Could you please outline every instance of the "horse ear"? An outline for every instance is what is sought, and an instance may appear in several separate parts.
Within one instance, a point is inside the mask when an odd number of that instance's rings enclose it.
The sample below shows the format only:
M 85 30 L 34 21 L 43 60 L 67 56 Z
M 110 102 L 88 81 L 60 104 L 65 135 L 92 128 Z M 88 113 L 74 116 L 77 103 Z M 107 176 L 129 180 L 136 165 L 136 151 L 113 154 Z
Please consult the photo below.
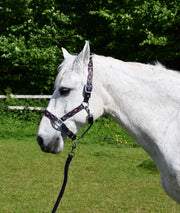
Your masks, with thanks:
M 63 53 L 64 59 L 69 58 L 67 57 L 71 57 L 71 53 L 70 55 L 66 49 L 62 47 L 61 49 Z
M 90 46 L 88 41 L 86 41 L 83 49 L 78 56 L 78 60 L 81 61 L 83 61 L 84 64 L 88 64 L 90 55 Z

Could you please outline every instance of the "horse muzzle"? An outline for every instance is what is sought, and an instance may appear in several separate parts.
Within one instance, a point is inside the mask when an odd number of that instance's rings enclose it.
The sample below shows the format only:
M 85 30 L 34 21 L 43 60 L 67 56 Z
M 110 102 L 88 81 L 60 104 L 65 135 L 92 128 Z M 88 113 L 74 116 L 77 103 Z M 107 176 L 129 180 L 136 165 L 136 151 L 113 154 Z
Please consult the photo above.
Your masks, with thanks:
M 55 154 L 60 153 L 63 149 L 63 144 L 62 140 L 58 137 L 51 139 L 50 142 L 47 143 L 47 138 L 46 138 L 41 135 L 37 135 L 37 141 L 40 147 L 43 152 Z

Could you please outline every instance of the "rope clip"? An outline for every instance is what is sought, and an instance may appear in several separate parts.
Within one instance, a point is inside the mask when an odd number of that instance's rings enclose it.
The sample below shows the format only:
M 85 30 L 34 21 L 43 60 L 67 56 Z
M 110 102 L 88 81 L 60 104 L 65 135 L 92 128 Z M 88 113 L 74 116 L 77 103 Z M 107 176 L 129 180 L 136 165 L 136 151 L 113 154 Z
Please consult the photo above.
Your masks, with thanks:
M 75 155 L 74 149 L 77 147 L 77 143 L 72 143 L 72 148 L 70 152 L 69 151 L 69 156 L 70 154 L 73 158 Z

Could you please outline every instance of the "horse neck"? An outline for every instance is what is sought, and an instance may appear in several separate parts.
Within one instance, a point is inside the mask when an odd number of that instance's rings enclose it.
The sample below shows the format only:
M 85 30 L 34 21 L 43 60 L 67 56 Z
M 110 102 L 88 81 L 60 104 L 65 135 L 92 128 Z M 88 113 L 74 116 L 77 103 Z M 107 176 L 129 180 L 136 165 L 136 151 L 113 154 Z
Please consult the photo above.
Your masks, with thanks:
M 98 87 L 101 88 L 101 96 L 103 97 L 104 109 L 104 113 L 109 115 L 121 125 L 128 133 L 132 135 L 137 142 L 147 151 L 151 149 L 150 143 L 144 143 L 144 141 L 154 141 L 164 135 L 164 130 L 167 126 L 169 121 L 165 121 L 165 117 L 171 118 L 176 116 L 174 113 L 175 105 L 180 105 L 179 101 L 173 100 L 177 95 L 180 99 L 180 89 L 175 89 L 178 84 L 180 85 L 180 79 L 178 74 L 178 82 L 177 79 L 177 74 L 176 74 L 161 67 L 136 63 L 130 63 L 100 56 L 94 56 L 94 62 L 95 72 L 97 76 L 94 76 L 94 80 Z M 173 84 L 169 85 L 169 77 L 171 80 Z M 166 106 L 174 106 L 170 108 Z M 168 77 L 164 75 L 167 73 Z
M 127 127 L 130 119 L 132 123 L 133 118 L 136 119 L 132 114 L 137 114 L 136 109 L 136 107 L 138 111 L 141 110 L 142 106 L 137 106 L 145 100 L 143 99 L 147 99 L 148 94 L 143 89 L 144 83 L 142 78 L 137 71 L 130 63 L 125 62 L 121 61 L 111 58 L 105 58 L 97 55 L 94 61 L 95 71 L 95 75 L 97 72 L 97 76 L 93 77 L 95 82 L 97 79 L 97 87 L 101 87 L 101 89 L 104 105 L 104 113 L 109 115 L 122 125 Z

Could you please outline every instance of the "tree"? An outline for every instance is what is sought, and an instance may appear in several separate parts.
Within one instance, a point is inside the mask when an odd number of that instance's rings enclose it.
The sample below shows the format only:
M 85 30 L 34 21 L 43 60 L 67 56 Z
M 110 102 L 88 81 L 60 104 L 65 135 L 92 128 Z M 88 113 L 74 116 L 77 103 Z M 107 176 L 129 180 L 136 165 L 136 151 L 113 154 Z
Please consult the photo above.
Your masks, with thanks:
M 113 1 L 109 0 L 108 4 L 104 5 L 97 11 L 91 11 L 91 15 L 97 16 L 103 18 L 106 23 L 105 29 L 106 29 L 108 35 L 103 35 L 106 40 L 102 43 L 106 43 L 104 54 L 108 54 L 113 55 L 124 60 L 132 60 L 144 62 L 151 62 L 155 60 L 158 60 L 169 67 L 179 69 L 180 67 L 180 54 L 179 50 L 180 44 L 180 9 L 179 7 L 180 1 L 156 1 L 152 0 L 148 1 L 140 1 L 142 0 L 130 1 L 126 0 L 121 2 L 117 1 Z M 101 42 L 99 40 L 99 45 Z
M 52 89 L 57 67 L 60 62 L 60 52 L 61 54 L 60 46 L 67 43 L 67 41 L 74 37 L 74 31 L 70 29 L 71 21 L 68 16 L 59 10 L 60 4 L 55 1 L 43 1 L 29 0 L 22 1 L 20 0 L 5 0 L 0 3 L 1 30 L 0 43 L 0 71 L 1 69 L 0 79 L 3 91 L 7 86 L 13 88 L 13 92 L 28 93 L 40 93 L 47 92 Z
M 52 93 L 54 79 L 57 73 L 57 68 L 62 59 L 60 47 L 66 47 L 70 52 L 79 52 L 84 44 L 84 40 L 89 40 L 91 44 L 91 49 L 96 53 L 115 57 L 127 61 L 138 61 L 147 63 L 158 60 L 168 67 L 176 69 L 180 69 L 180 54 L 179 50 L 180 44 L 180 0 L 164 0 L 160 1 L 148 0 L 133 0 L 135 1 L 125 0 L 119 1 L 109 0 L 105 1 L 101 0 L 84 0 L 80 1 L 76 0 L 43 0 L 5 0 L 0 2 L 0 74 L 1 94 L 8 87 L 12 88 L 12 92 L 21 94 L 36 93 Z

